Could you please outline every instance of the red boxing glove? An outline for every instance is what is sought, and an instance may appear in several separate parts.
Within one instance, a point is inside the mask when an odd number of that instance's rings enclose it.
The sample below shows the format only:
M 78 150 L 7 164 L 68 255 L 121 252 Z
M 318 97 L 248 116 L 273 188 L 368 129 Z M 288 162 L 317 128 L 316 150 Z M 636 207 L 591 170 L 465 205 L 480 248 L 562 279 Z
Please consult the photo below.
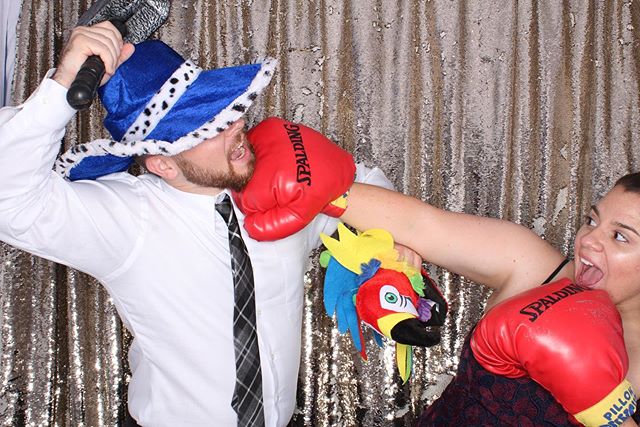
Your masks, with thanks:
M 472 336 L 471 345 L 475 357 L 484 368 L 493 373 L 513 378 L 528 376 L 548 390 L 561 405 L 580 422 L 587 426 L 618 425 L 635 412 L 636 397 L 630 383 L 625 379 L 628 369 L 628 358 L 624 342 L 620 315 L 606 293 L 572 284 L 567 278 L 550 284 L 538 287 L 510 298 L 493 307 L 476 326 Z
M 240 193 L 233 193 L 234 199 L 239 208 L 245 215 L 244 227 L 252 238 L 263 241 L 276 240 L 290 235 L 302 229 L 331 202 L 348 191 L 354 180 L 355 174 L 355 165 L 351 154 L 347 152 L 318 132 L 305 126 L 293 123 L 275 117 L 264 120 L 246 134 L 255 151 L 256 163 L 254 174 L 247 186 Z M 334 216 L 340 214 L 334 210 L 325 212 Z

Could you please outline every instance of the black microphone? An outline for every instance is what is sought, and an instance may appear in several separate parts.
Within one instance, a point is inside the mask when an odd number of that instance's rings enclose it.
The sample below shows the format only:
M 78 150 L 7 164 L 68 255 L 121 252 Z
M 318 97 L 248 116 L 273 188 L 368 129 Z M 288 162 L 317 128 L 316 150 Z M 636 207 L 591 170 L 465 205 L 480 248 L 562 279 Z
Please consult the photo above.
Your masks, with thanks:
M 87 109 L 92 103 L 105 72 L 105 67 L 103 62 L 98 55 L 92 55 L 86 59 L 76 76 L 69 89 L 66 97 L 70 106 L 77 110 Z M 126 25 L 122 21 L 114 19 L 110 21 L 122 35 L 122 37 L 126 37 L 127 33 Z

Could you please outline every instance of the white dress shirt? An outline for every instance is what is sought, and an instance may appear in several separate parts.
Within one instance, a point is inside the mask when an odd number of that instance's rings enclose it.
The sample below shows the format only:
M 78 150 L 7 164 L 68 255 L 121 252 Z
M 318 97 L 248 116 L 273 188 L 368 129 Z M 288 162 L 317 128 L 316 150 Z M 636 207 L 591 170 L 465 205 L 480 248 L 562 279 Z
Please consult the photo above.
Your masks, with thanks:
M 214 206 L 223 193 L 215 197 L 181 192 L 153 175 L 133 176 L 127 173 L 113 174 L 94 181 L 67 182 L 51 170 L 67 123 L 75 112 L 65 102 L 66 89 L 46 77 L 36 92 L 22 106 L 0 109 L 0 240 L 39 256 L 70 266 L 93 276 L 103 284 L 110 294 L 121 318 L 134 337 L 129 354 L 132 377 L 128 391 L 130 413 L 142 426 L 236 426 L 236 416 L 231 406 L 235 380 L 235 362 L 233 340 L 233 288 L 227 228 Z M 303 281 L 310 251 L 319 245 L 319 232 L 330 234 L 335 230 L 337 220 L 320 215 L 303 230 L 287 238 L 273 242 L 258 242 L 247 236 L 243 229 L 244 215 L 236 211 L 254 270 L 259 343 L 262 369 L 266 426 L 285 426 L 293 415 L 300 357 Z M 391 184 L 378 169 L 370 170 L 358 164 L 357 180 L 390 188 Z

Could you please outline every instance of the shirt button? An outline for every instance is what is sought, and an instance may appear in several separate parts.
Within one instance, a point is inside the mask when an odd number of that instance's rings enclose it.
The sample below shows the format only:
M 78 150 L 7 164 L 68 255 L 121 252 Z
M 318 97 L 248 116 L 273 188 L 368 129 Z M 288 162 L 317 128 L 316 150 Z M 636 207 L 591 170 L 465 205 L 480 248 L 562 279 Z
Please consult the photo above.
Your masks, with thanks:
M 277 355 L 276 354 L 272 352 L 271 355 L 272 360 L 275 361 L 277 359 Z
M 262 313 L 261 309 L 257 309 L 256 314 L 257 312 L 257 316 L 261 316 L 262 314 Z

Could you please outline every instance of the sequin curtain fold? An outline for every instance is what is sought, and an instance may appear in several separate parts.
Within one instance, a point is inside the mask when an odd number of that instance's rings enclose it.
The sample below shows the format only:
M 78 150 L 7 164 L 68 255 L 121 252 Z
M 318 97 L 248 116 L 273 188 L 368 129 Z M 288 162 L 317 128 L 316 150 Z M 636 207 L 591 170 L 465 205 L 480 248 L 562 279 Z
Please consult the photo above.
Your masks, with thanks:
M 173 0 L 168 22 L 154 35 L 205 67 L 230 65 L 274 55 L 281 63 L 269 90 L 248 116 L 252 124 L 272 114 L 313 126 L 354 153 L 357 160 L 380 167 L 401 191 L 448 209 L 510 219 L 530 227 L 571 256 L 573 234 L 587 208 L 623 173 L 640 169 L 640 6 L 637 1 L 535 1 L 499 2 L 434 0 L 427 1 L 333 0 L 241 0 L 199 1 Z M 2 245 L 0 272 L 1 356 L 0 372 L 0 423 L 7 426 L 34 425 L 87 426 L 118 425 L 122 421 L 127 379 L 126 351 L 129 339 L 103 289 L 90 277 Z M 451 311 L 440 346 L 418 350 L 413 378 L 403 386 L 396 372 L 393 345 L 378 349 L 368 341 L 369 361 L 363 363 L 348 337 L 340 336 L 322 307 L 322 276 L 315 253 L 307 274 L 302 356 L 297 409 L 291 426 L 409 426 L 423 407 L 437 397 L 456 368 L 462 341 L 480 315 L 488 294 L 485 288 L 431 266 L 430 270 L 449 301 Z M 18 48 L 13 97 L 16 103 L 25 100 L 60 55 L 66 35 L 91 2 L 84 0 L 24 0 L 18 30 Z M 99 102 L 79 115 L 68 126 L 64 146 L 104 136 Z

